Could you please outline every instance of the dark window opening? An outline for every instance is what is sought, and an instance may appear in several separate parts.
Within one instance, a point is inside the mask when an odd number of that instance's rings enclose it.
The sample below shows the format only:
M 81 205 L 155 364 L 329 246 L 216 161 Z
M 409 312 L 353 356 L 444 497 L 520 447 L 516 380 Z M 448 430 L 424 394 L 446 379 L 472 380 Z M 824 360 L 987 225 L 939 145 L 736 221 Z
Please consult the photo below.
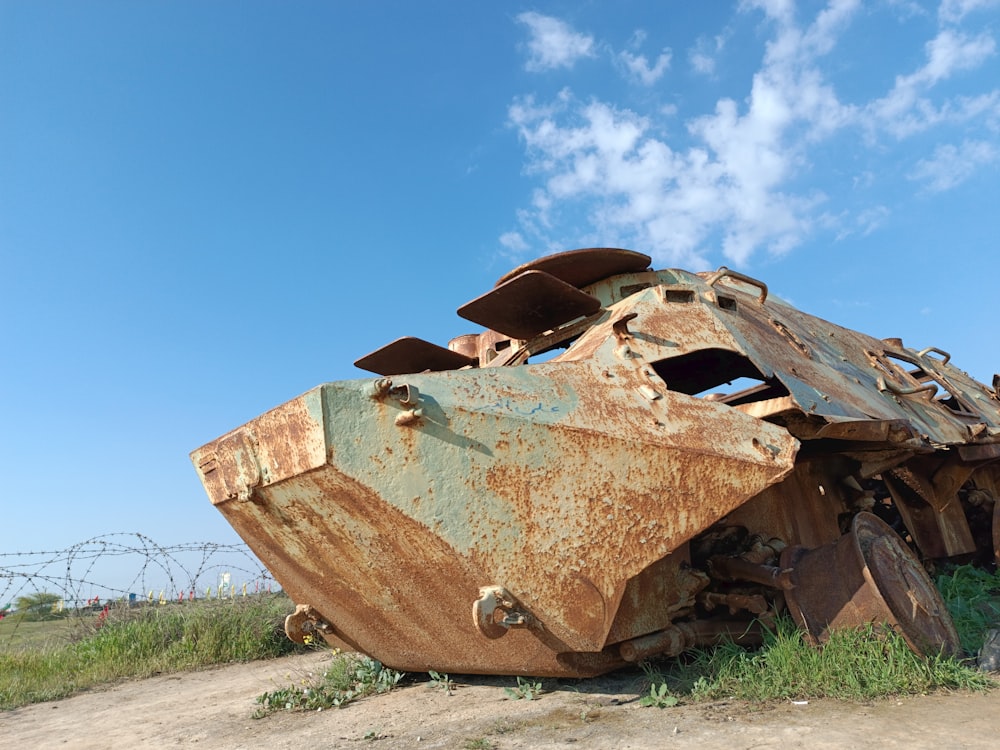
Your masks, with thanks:
M 788 390 L 776 379 L 767 379 L 746 356 L 729 350 L 717 349 L 705 349 L 652 363 L 653 369 L 670 390 L 735 406 L 789 395 Z
M 693 290 L 685 289 L 670 289 L 668 288 L 664 290 L 664 297 L 666 302 L 673 303 L 694 303 L 695 295 Z
M 717 295 L 716 298 L 718 307 L 725 310 L 733 311 L 737 311 L 737 302 L 735 298 L 721 295 Z
M 621 298 L 624 299 L 632 295 L 652 286 L 650 283 L 638 283 L 631 285 L 623 286 L 619 288 L 619 293 Z

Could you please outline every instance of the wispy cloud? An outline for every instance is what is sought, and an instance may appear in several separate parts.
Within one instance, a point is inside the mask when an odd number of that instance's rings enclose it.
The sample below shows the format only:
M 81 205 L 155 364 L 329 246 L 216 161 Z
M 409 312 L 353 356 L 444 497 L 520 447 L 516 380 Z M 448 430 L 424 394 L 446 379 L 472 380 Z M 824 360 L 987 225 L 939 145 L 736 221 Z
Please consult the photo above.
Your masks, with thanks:
M 529 57 L 525 64 L 526 69 L 533 72 L 541 72 L 561 68 L 571 68 L 579 59 L 594 56 L 594 40 L 592 36 L 576 32 L 570 25 L 556 18 L 535 12 L 523 12 L 516 17 L 518 21 L 528 27 L 529 39 L 527 46 Z
M 672 54 L 669 49 L 664 49 L 653 64 L 650 64 L 645 55 L 632 53 L 626 50 L 619 53 L 619 59 L 630 77 L 635 81 L 649 87 L 657 82 L 669 68 L 671 62 Z
M 925 190 L 934 193 L 949 190 L 971 177 L 979 169 L 1000 160 L 1000 148 L 995 144 L 984 141 L 965 141 L 959 145 L 946 144 L 937 147 L 930 158 L 920 160 L 909 175 L 910 179 L 923 183 Z
M 801 23 L 792 0 L 743 0 L 741 12 L 763 13 L 769 29 L 761 60 L 745 99 L 720 98 L 710 113 L 687 117 L 681 134 L 665 126 L 663 109 L 643 112 L 591 97 L 580 97 L 567 87 L 549 102 L 528 95 L 516 98 L 508 109 L 509 124 L 516 129 L 526 149 L 526 173 L 538 181 L 530 204 L 518 214 L 517 241 L 527 247 L 572 247 L 581 236 L 580 225 L 605 240 L 648 249 L 662 262 L 703 266 L 710 247 L 720 247 L 728 262 L 743 266 L 760 250 L 778 256 L 801 244 L 816 231 L 830 231 L 836 236 L 874 232 L 889 216 L 886 206 L 867 207 L 854 216 L 825 208 L 830 198 L 817 182 L 802 182 L 811 170 L 814 150 L 836 137 L 858 142 L 857 134 L 866 132 L 871 146 L 883 132 L 898 140 L 945 122 L 1000 122 L 1000 91 L 934 98 L 936 87 L 959 72 L 975 69 L 995 53 L 995 41 L 988 32 L 969 34 L 955 27 L 953 20 L 987 4 L 985 0 L 946 0 L 939 15 L 942 25 L 924 47 L 925 59 L 916 70 L 898 75 L 889 91 L 866 102 L 842 102 L 829 78 L 825 61 L 860 12 L 861 0 L 831 0 L 813 17 Z M 919 162 L 909 175 L 930 190 L 945 190 L 967 178 L 976 165 L 996 158 L 997 147 L 984 140 L 971 140 Z M 669 60 L 653 65 L 635 52 L 618 53 L 619 62 L 633 61 L 631 72 L 652 87 L 668 68 Z M 689 57 L 696 71 L 712 73 L 714 56 L 725 46 L 700 40 L 695 49 L 704 51 L 706 58 Z M 867 189 L 874 176 L 859 169 L 858 175 L 847 175 L 843 189 Z M 945 171 L 949 155 L 954 163 L 953 172 Z
M 957 23 L 963 20 L 966 15 L 973 12 L 1000 6 L 1000 0 L 943 0 L 939 8 L 939 18 L 946 23 Z
M 694 45 L 688 52 L 688 61 L 693 71 L 699 74 L 710 76 L 715 75 L 717 57 L 723 52 L 729 35 L 728 31 L 713 37 L 702 36 L 697 39 Z
M 945 29 L 925 45 L 926 63 L 912 74 L 898 76 L 893 87 L 887 95 L 872 102 L 866 107 L 870 133 L 883 131 L 898 138 L 904 138 L 927 129 L 944 121 L 961 121 L 976 117 L 996 107 L 1000 89 L 975 97 L 959 97 L 936 104 L 925 95 L 929 90 L 958 72 L 975 68 L 996 52 L 996 42 L 986 31 L 973 36 L 950 29 Z

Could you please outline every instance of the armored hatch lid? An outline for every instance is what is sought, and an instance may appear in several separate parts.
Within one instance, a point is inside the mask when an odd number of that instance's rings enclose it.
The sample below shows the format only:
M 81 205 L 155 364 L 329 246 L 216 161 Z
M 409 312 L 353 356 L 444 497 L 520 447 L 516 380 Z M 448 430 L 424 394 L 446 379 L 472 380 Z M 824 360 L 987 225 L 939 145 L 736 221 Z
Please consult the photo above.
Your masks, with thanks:
M 384 376 L 388 376 L 422 372 L 452 370 L 477 363 L 475 359 L 416 337 L 402 337 L 354 361 L 356 367 Z
M 517 267 L 500 278 L 496 283 L 497 287 L 528 271 L 543 271 L 578 289 L 613 275 L 646 271 L 651 263 L 651 257 L 645 254 L 630 250 L 615 248 L 584 248 L 557 253 L 536 259 Z
M 457 311 L 461 317 L 513 338 L 524 341 L 576 318 L 597 312 L 601 307 L 600 300 L 549 273 L 538 270 L 527 270 L 462 306 Z

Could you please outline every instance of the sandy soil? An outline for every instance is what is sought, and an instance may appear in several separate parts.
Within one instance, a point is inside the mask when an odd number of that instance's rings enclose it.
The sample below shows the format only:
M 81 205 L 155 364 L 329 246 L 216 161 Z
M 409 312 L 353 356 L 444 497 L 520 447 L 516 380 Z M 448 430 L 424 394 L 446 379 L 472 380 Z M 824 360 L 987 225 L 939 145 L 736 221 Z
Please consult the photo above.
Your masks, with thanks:
M 733 701 L 662 709 L 638 706 L 639 676 L 625 673 L 555 688 L 534 701 L 506 700 L 502 688 L 515 684 L 512 678 L 466 678 L 451 695 L 426 683 L 418 683 L 338 709 L 306 713 L 285 712 L 254 720 L 255 698 L 265 691 L 300 683 L 323 670 L 329 654 L 312 654 L 137 681 L 67 699 L 0 713 L 0 746 L 23 748 L 131 748 L 191 746 L 202 748 L 458 748 L 628 748 L 827 749 L 851 747 L 906 748 L 996 748 L 1000 734 L 1000 690 L 989 694 L 939 694 L 864 704 L 850 704 L 831 701 L 788 702 L 760 705 Z

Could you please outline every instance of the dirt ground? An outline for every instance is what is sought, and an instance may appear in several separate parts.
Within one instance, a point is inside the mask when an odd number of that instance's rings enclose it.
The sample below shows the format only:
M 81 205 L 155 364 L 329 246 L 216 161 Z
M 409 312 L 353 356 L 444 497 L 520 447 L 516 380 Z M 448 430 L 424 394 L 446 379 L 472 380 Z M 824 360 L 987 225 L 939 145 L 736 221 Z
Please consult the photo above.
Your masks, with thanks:
M 783 702 L 762 705 L 733 701 L 661 709 L 638 706 L 639 674 L 619 674 L 554 688 L 534 701 L 506 699 L 502 687 L 514 685 L 513 678 L 464 678 L 452 695 L 423 681 L 338 709 L 306 713 L 281 712 L 262 719 L 251 719 L 258 694 L 303 681 L 323 670 L 329 654 L 315 653 L 138 681 L 0 714 L 0 746 L 24 748 L 135 748 L 181 746 L 210 749 L 269 748 L 453 748 L 460 750 L 492 748 L 634 748 L 722 748 L 741 750 L 773 748 L 823 750 L 876 745 L 880 749 L 996 748 L 1000 731 L 1000 690 L 987 694 L 939 694 L 861 704 L 831 701 Z

